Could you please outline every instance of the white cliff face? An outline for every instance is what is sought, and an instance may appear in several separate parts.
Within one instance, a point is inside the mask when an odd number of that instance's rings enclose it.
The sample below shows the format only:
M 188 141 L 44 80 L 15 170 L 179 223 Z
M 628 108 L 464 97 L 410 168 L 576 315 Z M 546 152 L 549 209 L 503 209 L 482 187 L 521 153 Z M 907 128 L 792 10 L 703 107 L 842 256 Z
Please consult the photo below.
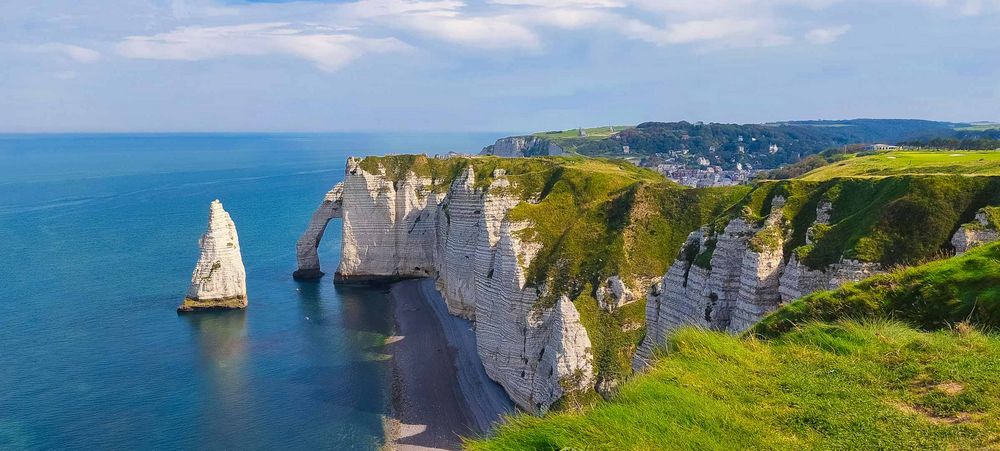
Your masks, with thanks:
M 517 136 L 498 139 L 496 143 L 483 149 L 480 155 L 491 155 L 503 157 L 513 157 L 540 156 L 547 155 L 552 156 L 561 155 L 565 153 L 562 148 L 555 144 L 534 136 Z
M 593 360 L 590 341 L 573 303 L 567 299 L 559 299 L 551 306 L 539 306 L 543 290 L 526 284 L 526 271 L 541 245 L 522 241 L 517 232 L 531 225 L 507 221 L 507 213 L 522 200 L 512 193 L 512 184 L 501 169 L 494 172 L 491 186 L 476 189 L 476 172 L 469 166 L 444 191 L 433 180 L 410 173 L 394 183 L 383 172 L 369 173 L 360 167 L 360 160 L 350 159 L 341 196 L 340 214 L 344 217 L 341 260 L 336 279 L 343 281 L 385 278 L 434 277 L 451 313 L 475 320 L 478 351 L 488 375 L 502 386 L 519 406 L 531 412 L 544 412 L 568 390 L 585 390 L 594 387 Z M 301 258 L 311 261 L 308 245 L 298 251 Z M 317 213 L 321 223 L 328 215 Z M 319 240 L 315 239 L 304 240 L 309 245 Z
M 324 273 L 320 269 L 320 263 L 317 250 L 320 242 L 330 220 L 341 217 L 341 210 L 343 194 L 343 183 L 339 183 L 328 192 L 323 201 L 314 213 L 311 219 L 307 229 L 299 239 L 296 245 L 297 262 L 298 268 L 293 277 L 300 280 L 320 278 Z
M 974 247 L 1000 239 L 1000 232 L 991 225 L 988 219 L 986 209 L 981 209 L 976 215 L 974 221 L 968 224 L 962 225 L 952 238 L 951 242 L 955 249 L 957 254 L 962 254 Z
M 647 333 L 633 361 L 633 368 L 640 369 L 648 365 L 654 348 L 664 345 L 673 330 L 689 325 L 735 333 L 743 332 L 767 314 L 786 303 L 815 291 L 833 289 L 849 282 L 857 281 L 883 271 L 880 265 L 845 259 L 822 270 L 810 269 L 792 256 L 784 262 L 782 248 L 784 232 L 779 240 L 753 245 L 750 241 L 768 227 L 782 227 L 784 198 L 776 197 L 772 202 L 771 212 L 761 227 L 755 227 L 742 218 L 732 219 L 717 237 L 709 269 L 703 268 L 681 257 L 676 260 L 663 278 L 661 287 L 655 287 L 648 297 L 646 311 Z M 697 246 L 698 254 L 707 248 L 709 238 L 706 230 L 691 233 L 687 244 Z M 808 242 L 812 229 L 829 222 L 831 205 L 823 201 L 817 208 L 817 219 L 807 236 Z
M 437 207 L 438 196 L 431 191 L 431 181 L 411 174 L 404 179 L 394 183 L 381 174 L 369 174 L 359 166 L 361 160 L 349 159 L 347 166 L 347 172 L 344 183 L 342 202 L 343 233 L 341 259 L 337 274 L 338 280 L 362 280 L 384 278 L 426 277 L 434 273 L 433 259 L 435 244 L 435 214 L 429 205 Z
M 245 269 L 242 259 L 238 237 L 234 223 L 219 201 L 215 200 L 211 203 L 208 228 L 199 241 L 201 253 L 192 276 L 191 283 L 183 303 L 178 310 L 183 312 L 206 309 L 246 308 L 247 304 L 246 279 Z

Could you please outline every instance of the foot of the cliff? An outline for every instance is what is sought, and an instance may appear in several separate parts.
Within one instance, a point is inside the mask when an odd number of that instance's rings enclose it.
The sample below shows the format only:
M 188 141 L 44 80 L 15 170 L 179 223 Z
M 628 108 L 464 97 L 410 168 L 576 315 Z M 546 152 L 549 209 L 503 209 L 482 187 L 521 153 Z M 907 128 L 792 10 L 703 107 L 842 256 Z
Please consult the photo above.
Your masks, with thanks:
M 326 274 L 321 271 L 317 269 L 301 269 L 295 271 L 292 276 L 294 280 L 305 281 L 316 280 L 321 278 Z

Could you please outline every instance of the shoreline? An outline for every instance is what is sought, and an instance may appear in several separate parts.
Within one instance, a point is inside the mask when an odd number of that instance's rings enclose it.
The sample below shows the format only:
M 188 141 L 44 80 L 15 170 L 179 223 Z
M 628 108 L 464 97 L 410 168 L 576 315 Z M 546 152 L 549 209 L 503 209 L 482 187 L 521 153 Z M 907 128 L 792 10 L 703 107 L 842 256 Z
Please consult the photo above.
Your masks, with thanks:
M 394 335 L 386 340 L 386 352 L 392 356 L 392 408 L 385 420 L 385 449 L 411 450 L 428 449 L 460 449 L 462 437 L 480 436 L 490 431 L 493 423 L 514 412 L 514 404 L 499 385 L 488 378 L 477 353 L 473 324 L 469 321 L 449 314 L 445 303 L 431 279 L 416 279 L 397 282 L 390 286 L 390 302 L 395 326 Z

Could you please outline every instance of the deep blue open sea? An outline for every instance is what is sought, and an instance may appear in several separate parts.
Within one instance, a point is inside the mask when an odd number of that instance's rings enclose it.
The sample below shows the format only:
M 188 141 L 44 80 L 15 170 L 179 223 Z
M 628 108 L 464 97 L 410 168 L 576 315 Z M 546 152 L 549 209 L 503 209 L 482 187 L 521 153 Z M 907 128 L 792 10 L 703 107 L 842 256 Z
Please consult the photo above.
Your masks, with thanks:
M 375 449 L 382 443 L 382 417 L 390 391 L 381 343 L 391 327 L 385 295 L 380 289 L 335 287 L 330 276 L 317 283 L 297 283 L 290 276 L 295 267 L 294 243 L 326 191 L 341 179 L 348 155 L 414 152 L 476 151 L 502 134 L 328 134 L 0 135 L 0 449 Z M 249 308 L 245 311 L 178 316 L 174 311 L 184 296 L 198 253 L 197 240 L 206 227 L 209 203 L 219 197 L 237 225 L 248 277 Z M 338 261 L 340 227 L 332 226 L 320 249 L 324 269 L 331 275 Z

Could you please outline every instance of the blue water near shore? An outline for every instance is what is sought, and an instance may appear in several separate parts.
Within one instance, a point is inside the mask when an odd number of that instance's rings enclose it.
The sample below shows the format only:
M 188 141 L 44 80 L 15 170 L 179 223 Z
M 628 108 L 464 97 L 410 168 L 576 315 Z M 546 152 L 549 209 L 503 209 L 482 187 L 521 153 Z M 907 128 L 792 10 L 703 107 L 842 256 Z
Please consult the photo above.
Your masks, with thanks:
M 471 152 L 496 139 L 498 134 L 205 134 L 169 135 L 0 135 L 0 425 L 0 449 L 372 449 L 380 446 L 383 435 L 381 420 L 390 392 L 381 342 L 392 326 L 383 289 L 333 286 L 330 276 L 317 283 L 297 283 L 289 277 L 295 266 L 294 244 L 326 190 L 342 179 L 346 156 L 403 152 Z M 197 242 L 206 225 L 209 202 L 219 197 L 237 224 L 247 271 L 250 306 L 246 311 L 178 316 L 174 310 L 181 301 L 198 255 Z M 340 228 L 332 226 L 320 249 L 324 267 L 330 274 L 337 264 Z

